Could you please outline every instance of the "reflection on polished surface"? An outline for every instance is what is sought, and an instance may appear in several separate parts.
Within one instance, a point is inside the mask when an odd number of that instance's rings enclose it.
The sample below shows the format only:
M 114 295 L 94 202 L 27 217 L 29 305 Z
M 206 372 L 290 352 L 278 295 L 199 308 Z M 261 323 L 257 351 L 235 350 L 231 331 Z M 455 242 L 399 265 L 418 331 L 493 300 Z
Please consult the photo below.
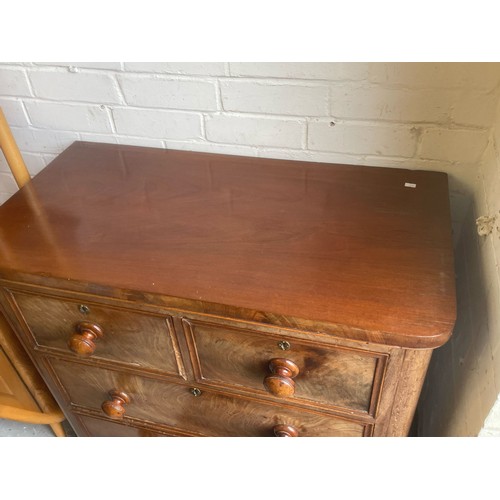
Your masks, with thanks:
M 450 234 L 441 230 L 449 221 L 446 175 L 432 172 L 286 161 L 76 142 L 48 166 L 31 183 L 0 207 L 1 251 L 5 259 L 0 269 L 0 275 L 7 277 L 17 270 L 82 283 L 104 284 L 118 288 L 263 311 L 292 317 L 312 318 L 376 331 L 433 338 L 453 323 L 454 306 L 449 299 L 454 289 Z M 405 188 L 405 183 L 417 184 L 415 189 Z

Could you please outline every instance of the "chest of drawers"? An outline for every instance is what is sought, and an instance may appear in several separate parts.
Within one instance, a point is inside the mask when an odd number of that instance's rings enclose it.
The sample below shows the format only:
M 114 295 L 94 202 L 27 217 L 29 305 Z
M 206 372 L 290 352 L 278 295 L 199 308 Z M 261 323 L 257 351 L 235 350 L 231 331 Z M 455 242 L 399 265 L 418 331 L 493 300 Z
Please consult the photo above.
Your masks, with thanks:
M 0 208 L 0 304 L 4 313 L 79 436 L 400 436 L 408 433 L 432 351 L 448 340 L 455 320 L 454 274 L 446 174 L 432 172 L 275 160 L 76 142 Z

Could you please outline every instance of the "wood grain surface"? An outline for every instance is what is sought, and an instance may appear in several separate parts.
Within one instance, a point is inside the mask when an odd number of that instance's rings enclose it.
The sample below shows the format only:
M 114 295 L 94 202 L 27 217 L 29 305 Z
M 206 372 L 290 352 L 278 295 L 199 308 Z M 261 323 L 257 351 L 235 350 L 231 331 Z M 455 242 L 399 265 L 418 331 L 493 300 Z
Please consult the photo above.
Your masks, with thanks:
M 171 437 L 171 435 L 157 430 L 153 430 L 129 425 L 114 421 L 86 416 L 82 417 L 77 417 L 80 424 L 83 425 L 84 429 L 83 435 L 94 437 Z
M 377 399 L 377 391 L 372 391 L 378 359 L 383 360 L 383 356 L 361 350 L 336 348 L 289 339 L 289 348 L 285 351 L 280 348 L 280 338 L 213 324 L 184 320 L 185 331 L 191 341 L 192 357 L 198 378 L 209 383 L 218 383 L 223 386 L 241 387 L 263 393 L 265 389 L 264 379 L 271 374 L 269 367 L 270 361 L 275 358 L 285 357 L 297 365 L 299 372 L 293 379 L 295 387 L 291 400 L 307 400 L 326 405 L 339 406 L 364 412 L 368 412 L 372 398 Z M 380 379 L 383 375 L 383 370 L 377 375 Z
M 365 431 L 365 425 L 344 419 L 275 404 L 268 404 L 204 389 L 195 398 L 189 386 L 176 384 L 78 364 L 60 360 L 51 360 L 50 365 L 72 404 L 89 409 L 99 409 L 103 402 L 110 400 L 109 391 L 123 391 L 129 396 L 130 402 L 126 407 L 122 422 L 127 422 L 127 416 L 139 421 L 153 422 L 208 436 L 253 436 L 258 437 L 273 436 L 275 425 L 290 425 L 296 428 L 301 436 L 362 436 Z
M 95 322 L 103 332 L 102 337 L 95 340 L 95 351 L 87 356 L 99 360 L 107 360 L 129 365 L 137 369 L 157 371 L 185 378 L 184 365 L 179 349 L 177 338 L 168 316 L 147 315 L 128 310 L 102 306 L 91 302 L 79 303 L 47 296 L 35 295 L 16 291 L 12 296 L 24 319 L 37 345 L 66 353 L 71 353 L 68 343 L 78 330 L 76 326 L 88 322 Z M 86 312 L 81 312 L 82 306 L 86 306 Z
M 189 309 L 191 303 L 210 311 L 222 306 L 227 316 L 241 317 L 240 309 L 268 313 L 270 318 L 293 318 L 338 326 L 339 333 L 352 338 L 408 347 L 436 347 L 448 340 L 455 320 L 454 275 L 447 179 L 443 173 L 242 157 L 76 142 L 0 208 L 0 278 L 57 284 L 61 288 L 106 286 L 116 290 L 129 290 L 179 299 Z

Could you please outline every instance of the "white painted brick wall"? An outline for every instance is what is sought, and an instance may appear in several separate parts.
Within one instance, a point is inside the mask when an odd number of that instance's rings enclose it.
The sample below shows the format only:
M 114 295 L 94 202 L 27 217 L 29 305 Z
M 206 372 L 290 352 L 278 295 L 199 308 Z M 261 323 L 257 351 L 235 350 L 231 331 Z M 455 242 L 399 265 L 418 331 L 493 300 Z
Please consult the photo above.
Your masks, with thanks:
M 475 91 L 464 92 L 459 94 L 454 104 L 451 115 L 452 122 L 459 126 L 463 125 L 484 128 L 488 128 L 494 120 L 495 112 L 495 107 L 490 93 Z
M 120 96 L 117 83 L 113 74 L 108 74 L 104 72 L 84 73 L 80 71 L 76 72 L 72 72 L 62 69 L 58 70 L 32 70 L 28 73 L 34 96 L 44 99 L 59 101 L 63 101 L 106 104 L 118 104 L 123 102 Z
M 500 436 L 500 226 L 500 98 L 496 106 L 492 106 L 495 117 L 493 129 L 489 131 L 487 147 L 478 163 L 479 167 L 466 185 L 472 194 L 472 203 L 465 207 L 465 215 L 461 221 L 461 233 L 455 248 L 458 316 L 454 333 L 450 341 L 431 362 L 428 379 L 421 399 L 422 431 L 423 435 L 472 436 Z M 479 153 L 470 144 L 477 144 L 474 139 L 464 137 L 462 148 L 458 134 L 449 137 L 455 151 L 464 155 L 470 154 L 475 156 Z M 490 235 L 478 236 L 475 221 L 479 216 L 496 216 L 497 220 Z M 438 147 L 439 142 L 436 137 L 434 148 Z M 433 408 L 441 408 L 437 415 Z M 485 134 L 480 129 L 475 134 Z
M 34 153 L 52 153 L 57 154 L 61 152 L 75 141 L 79 139 L 79 134 L 72 132 L 54 130 L 47 130 L 24 127 L 20 128 L 16 127 L 12 127 L 12 132 L 17 144 L 23 155 L 27 152 Z M 0 191 L 2 190 L 0 186 Z
M 262 114 L 281 115 L 310 116 L 328 116 L 329 91 L 328 86 L 324 85 L 310 86 L 312 85 L 273 84 L 263 81 L 256 82 L 248 81 L 229 80 L 221 83 L 221 96 L 224 111 L 245 112 Z
M 493 407 L 485 421 L 484 426 L 481 430 L 479 434 L 480 437 L 500 437 L 500 396 L 495 402 Z
M 42 129 L 61 129 L 66 131 L 85 132 L 112 133 L 112 128 L 105 105 L 89 105 L 69 103 L 58 103 L 39 101 L 27 101 L 25 104 L 29 118 L 33 126 Z
M 430 128 L 423 131 L 420 147 L 419 156 L 424 159 L 435 159 L 445 161 L 451 161 L 469 163 L 478 163 L 485 150 L 488 140 L 489 130 Z
M 17 190 L 17 186 L 12 176 L 5 172 L 0 172 L 0 183 L 5 186 L 5 191 L 8 192 L 14 192 Z
M 10 126 L 26 127 L 29 125 L 27 115 L 21 99 L 11 98 L 0 98 L 0 106 L 8 120 Z
M 331 87 L 330 96 L 330 113 L 332 117 L 343 119 L 393 121 L 400 123 L 424 122 L 431 123 L 444 123 L 450 115 L 453 105 L 456 101 L 456 92 L 448 90 L 417 89 L 409 93 L 408 89 L 382 88 L 373 85 L 360 87 L 344 84 Z
M 370 63 L 369 68 L 369 78 L 371 82 L 386 85 L 406 87 L 410 89 L 425 88 L 453 88 L 493 90 L 498 86 L 498 63 L 441 63 L 408 63 L 384 64 Z
M 339 125 L 329 120 L 314 120 L 309 123 L 308 138 L 308 145 L 311 150 L 350 153 L 355 152 L 360 155 L 373 155 L 407 157 L 411 157 L 415 154 L 418 136 L 418 129 L 405 125 L 390 125 L 383 123 L 373 123 L 369 124 L 359 123 L 346 123 Z
M 58 154 L 74 140 L 85 140 L 291 159 L 439 170 L 449 173 L 456 239 L 466 204 L 465 194 L 473 176 L 474 166 L 486 146 L 487 132 L 492 124 L 500 79 L 500 63 L 386 63 L 242 62 L 52 62 L 18 63 L 0 63 L 0 103 L 20 143 L 22 153 L 34 155 Z M 11 195 L 12 183 L 1 182 L 0 193 Z M 33 170 L 40 171 L 40 162 Z
M 348 80 L 365 80 L 369 77 L 370 64 L 362 63 L 326 63 L 304 62 L 245 62 L 241 63 L 233 62 L 229 64 L 229 72 L 231 76 L 297 79 L 337 81 Z
M 2 68 L 0 65 L 0 96 L 28 96 L 32 95 L 29 85 L 27 75 L 25 70 L 20 68 Z
M 117 62 L 38 62 L 34 65 L 43 66 L 62 67 L 67 68 L 71 68 L 72 71 L 78 71 L 78 69 L 99 69 L 118 70 L 122 70 L 123 63 Z
M 152 108 L 164 108 L 184 110 L 213 111 L 217 110 L 217 89 L 215 81 L 204 81 L 183 79 L 181 80 L 156 76 L 152 78 L 149 76 L 127 75 L 119 77 L 119 81 L 126 103 L 133 106 Z
M 187 113 L 175 111 L 168 111 L 148 109 L 122 108 L 114 108 L 112 113 L 117 133 L 120 134 L 134 136 L 141 136 L 149 138 L 159 138 L 163 139 L 167 138 L 188 140 L 197 139 L 201 139 L 201 115 L 194 113 Z
M 436 370 L 429 402 L 446 399 L 451 409 L 458 402 L 448 421 L 441 415 L 432 415 L 433 425 L 444 433 L 477 434 L 496 394 L 500 393 L 500 280 L 498 276 L 500 237 L 482 241 L 474 238 L 474 217 L 485 212 L 500 211 L 500 126 L 495 111 L 500 100 L 500 63 L 343 63 L 287 62 L 13 62 L 0 64 L 0 102 L 32 176 L 38 173 L 73 141 L 81 140 L 287 159 L 447 171 L 451 188 L 450 199 L 457 256 L 461 256 L 458 282 L 462 304 L 455 340 L 439 356 L 443 363 Z M 0 156 L 0 205 L 17 190 L 5 160 Z M 454 384 L 451 396 L 439 383 L 444 369 L 450 369 Z M 471 212 L 470 194 L 474 195 L 474 206 Z
M 470 182 L 470 172 L 485 147 L 487 132 L 491 125 L 500 79 L 500 65 L 491 63 L 332 63 L 296 62 L 267 63 L 237 62 L 53 62 L 19 63 L 0 63 L 0 103 L 20 142 L 22 154 L 57 154 L 73 140 L 91 140 L 234 154 L 243 154 L 317 161 L 442 170 L 449 173 L 451 187 L 457 190 L 452 203 L 460 208 L 463 187 Z M 9 184 L 0 183 L 0 193 L 11 194 Z
M 225 63 L 219 62 L 143 62 L 130 62 L 128 63 L 124 63 L 125 70 L 132 72 L 161 73 L 184 75 L 219 76 L 223 76 L 226 75 L 226 67 Z
M 300 149 L 303 145 L 305 136 L 306 124 L 304 120 L 298 120 L 277 118 L 244 116 L 233 116 L 226 114 L 207 116 L 205 122 L 206 136 L 209 141 L 221 143 L 262 146 L 272 146 L 282 148 L 291 148 Z

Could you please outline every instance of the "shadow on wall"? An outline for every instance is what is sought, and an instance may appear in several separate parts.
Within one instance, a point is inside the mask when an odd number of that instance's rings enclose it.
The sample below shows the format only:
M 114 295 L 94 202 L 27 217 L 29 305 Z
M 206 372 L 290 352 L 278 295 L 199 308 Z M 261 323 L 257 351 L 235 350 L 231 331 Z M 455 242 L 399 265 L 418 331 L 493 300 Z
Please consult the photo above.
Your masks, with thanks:
M 487 391 L 482 394 L 478 392 L 479 388 L 493 382 L 493 374 L 488 372 L 488 368 L 480 363 L 482 353 L 489 348 L 489 342 L 486 305 L 486 284 L 479 246 L 481 242 L 476 229 L 475 205 L 469 198 L 469 204 L 462 226 L 461 233 L 455 245 L 455 263 L 457 306 L 457 319 L 452 337 L 445 345 L 434 351 L 422 392 L 417 414 L 418 435 L 430 437 L 448 437 L 477 436 L 490 409 L 494 403 L 495 396 L 487 398 Z M 492 396 L 496 391 L 489 391 Z

